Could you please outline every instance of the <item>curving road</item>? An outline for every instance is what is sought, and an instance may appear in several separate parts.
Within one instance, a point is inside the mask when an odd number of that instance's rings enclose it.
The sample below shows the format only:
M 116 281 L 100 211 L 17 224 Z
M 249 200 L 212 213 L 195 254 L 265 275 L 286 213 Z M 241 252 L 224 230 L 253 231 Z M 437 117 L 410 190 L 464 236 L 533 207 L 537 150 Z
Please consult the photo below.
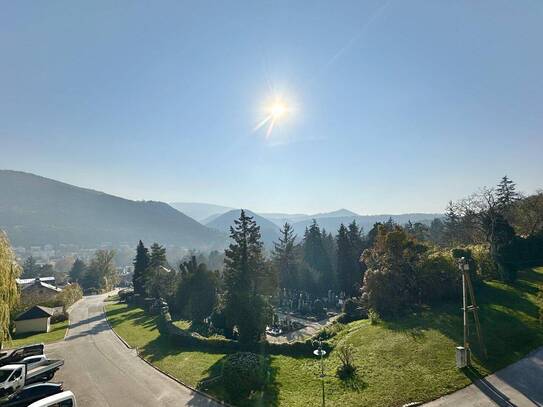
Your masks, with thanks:
M 122 407 L 149 406 L 178 407 L 182 406 L 207 407 L 215 407 L 219 404 L 181 385 L 149 366 L 137 356 L 134 350 L 127 349 L 111 330 L 105 318 L 103 304 L 107 295 L 87 296 L 74 306 L 70 314 L 70 329 L 64 341 L 45 346 L 49 358 L 65 359 L 65 365 L 57 372 L 54 381 L 63 381 L 65 388 L 71 390 L 76 394 L 78 406 L 87 407 Z

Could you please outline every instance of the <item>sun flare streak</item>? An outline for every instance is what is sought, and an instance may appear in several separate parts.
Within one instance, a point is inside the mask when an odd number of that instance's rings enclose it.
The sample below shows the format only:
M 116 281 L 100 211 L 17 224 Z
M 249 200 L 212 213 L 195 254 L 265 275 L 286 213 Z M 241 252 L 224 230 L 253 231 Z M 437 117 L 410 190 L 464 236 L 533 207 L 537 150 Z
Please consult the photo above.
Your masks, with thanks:
M 254 131 L 257 131 L 265 126 L 267 127 L 265 133 L 267 139 L 271 136 L 273 129 L 277 126 L 279 122 L 283 120 L 291 113 L 291 109 L 287 103 L 283 98 L 276 96 L 273 100 L 265 105 L 263 109 L 264 118 L 255 126 Z

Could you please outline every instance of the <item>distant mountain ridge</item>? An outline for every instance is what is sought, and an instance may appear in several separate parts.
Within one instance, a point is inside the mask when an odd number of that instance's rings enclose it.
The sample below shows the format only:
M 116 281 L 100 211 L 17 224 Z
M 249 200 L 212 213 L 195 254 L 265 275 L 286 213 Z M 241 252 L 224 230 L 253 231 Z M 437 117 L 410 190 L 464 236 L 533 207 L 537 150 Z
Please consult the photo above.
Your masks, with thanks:
M 249 216 L 253 217 L 255 221 L 260 228 L 262 239 L 264 243 L 267 247 L 271 247 L 273 242 L 278 240 L 280 230 L 278 226 L 269 220 L 249 210 L 245 210 L 245 213 Z M 229 233 L 230 226 L 233 226 L 235 220 L 240 217 L 241 209 L 234 209 L 223 214 L 213 219 L 205 225 L 224 233 Z
M 204 203 L 190 202 L 173 202 L 169 205 L 176 209 L 188 216 L 204 224 L 206 219 L 213 215 L 218 216 L 231 210 L 236 209 L 234 208 L 220 205 Z
M 105 242 L 114 244 L 125 243 L 136 245 L 139 238 L 148 244 L 156 241 L 161 244 L 200 249 L 225 247 L 226 236 L 201 224 L 163 202 L 147 201 L 134 201 L 118 197 L 94 190 L 82 188 L 29 173 L 0 169 L 0 228 L 7 232 L 13 245 L 22 246 L 69 243 L 87 246 L 96 246 Z

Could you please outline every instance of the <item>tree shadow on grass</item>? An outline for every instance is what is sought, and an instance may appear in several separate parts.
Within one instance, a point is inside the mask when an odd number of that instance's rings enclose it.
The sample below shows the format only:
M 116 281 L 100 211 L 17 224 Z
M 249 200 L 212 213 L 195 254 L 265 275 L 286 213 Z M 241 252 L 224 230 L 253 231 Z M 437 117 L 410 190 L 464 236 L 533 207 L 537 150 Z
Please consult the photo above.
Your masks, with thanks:
M 368 386 L 367 381 L 366 383 L 363 379 L 361 374 L 356 373 L 351 376 L 347 378 L 343 379 L 340 380 L 341 387 L 342 387 L 346 390 L 351 391 L 360 392 L 367 388 Z
M 206 370 L 206 377 L 200 380 L 197 386 L 198 389 L 210 394 L 219 399 L 227 401 L 229 403 L 238 407 L 258 407 L 263 406 L 275 407 L 279 405 L 279 384 L 277 381 L 278 368 L 272 365 L 272 357 L 268 354 L 266 357 L 268 368 L 268 375 L 265 386 L 261 390 L 255 391 L 246 399 L 238 399 L 230 397 L 224 387 L 221 376 L 222 366 L 226 356 L 220 359 Z

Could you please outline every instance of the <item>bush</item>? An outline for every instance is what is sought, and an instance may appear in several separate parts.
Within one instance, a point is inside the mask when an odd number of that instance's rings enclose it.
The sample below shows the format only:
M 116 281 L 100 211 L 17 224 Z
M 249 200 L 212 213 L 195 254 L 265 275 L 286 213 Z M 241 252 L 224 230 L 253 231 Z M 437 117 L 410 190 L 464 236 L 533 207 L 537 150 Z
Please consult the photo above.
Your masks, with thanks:
M 247 397 L 253 391 L 260 389 L 265 385 L 268 371 L 268 364 L 265 358 L 254 353 L 248 352 L 237 352 L 225 358 L 222 369 L 222 380 L 225 388 L 231 399 L 236 400 Z
M 57 298 L 59 305 L 63 306 L 64 310 L 65 310 L 75 303 L 77 301 L 83 297 L 83 292 L 80 286 L 76 283 L 72 283 L 64 288 L 57 296 Z
M 358 300 L 353 298 L 348 298 L 345 302 L 343 306 L 343 315 L 337 320 L 342 323 L 346 323 L 361 319 L 367 318 L 367 313 L 365 309 L 362 305 Z
M 337 348 L 337 354 L 342 364 L 337 368 L 337 374 L 340 379 L 347 379 L 351 377 L 355 374 L 357 369 L 354 363 L 355 356 L 356 352 L 352 345 L 348 344 L 349 345 L 343 345 Z
M 368 312 L 368 316 L 371 325 L 377 325 L 381 320 L 379 313 L 373 309 L 370 309 Z
M 50 322 L 53 324 L 64 321 L 68 320 L 69 316 L 69 314 L 65 311 L 62 312 L 54 315 L 53 315 Z

